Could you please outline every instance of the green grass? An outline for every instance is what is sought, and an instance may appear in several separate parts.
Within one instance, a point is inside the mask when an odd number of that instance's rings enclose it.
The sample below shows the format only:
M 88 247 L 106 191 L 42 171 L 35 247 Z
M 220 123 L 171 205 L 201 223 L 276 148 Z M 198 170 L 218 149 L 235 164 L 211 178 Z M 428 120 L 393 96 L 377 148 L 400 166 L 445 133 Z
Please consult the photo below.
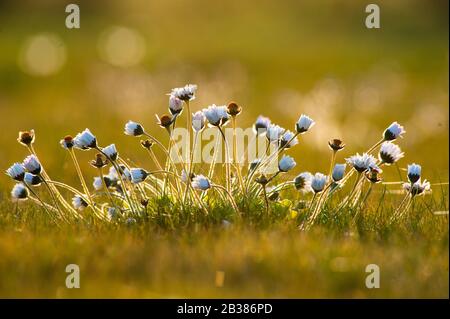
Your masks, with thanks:
M 402 298 L 431 297 L 448 298 L 448 215 L 436 215 L 432 212 L 445 209 L 445 192 L 418 199 L 411 211 L 404 218 L 393 224 L 388 223 L 394 205 L 398 203 L 398 195 L 387 195 L 381 203 L 377 197 L 369 202 L 366 209 L 354 223 L 351 210 L 335 212 L 330 208 L 324 210 L 317 225 L 306 233 L 299 231 L 297 226 L 303 214 L 301 210 L 296 218 L 292 218 L 288 201 L 271 203 L 272 215 L 266 216 L 263 203 L 255 203 L 251 210 L 246 211 L 241 221 L 234 220 L 229 205 L 218 203 L 208 217 L 188 222 L 175 216 L 187 214 L 168 205 L 166 198 L 151 205 L 156 209 L 150 220 L 138 219 L 136 224 L 84 223 L 55 227 L 39 208 L 25 204 L 18 206 L 4 202 L 0 210 L 0 268 L 0 297 L 40 297 L 51 298 L 90 297 L 161 298 L 210 297 L 335 298 Z M 79 264 L 81 273 L 81 289 L 65 289 L 65 266 L 71 263 Z M 365 266 L 376 263 L 381 269 L 381 289 L 366 289 L 365 284 Z M 226 273 L 223 286 L 216 286 L 215 277 L 218 270 Z M 175 229 L 170 229 L 166 215 L 171 213 L 176 223 Z M 221 223 L 225 218 L 233 223 L 227 227 Z M 202 212 L 190 209 L 188 213 L 197 214 Z

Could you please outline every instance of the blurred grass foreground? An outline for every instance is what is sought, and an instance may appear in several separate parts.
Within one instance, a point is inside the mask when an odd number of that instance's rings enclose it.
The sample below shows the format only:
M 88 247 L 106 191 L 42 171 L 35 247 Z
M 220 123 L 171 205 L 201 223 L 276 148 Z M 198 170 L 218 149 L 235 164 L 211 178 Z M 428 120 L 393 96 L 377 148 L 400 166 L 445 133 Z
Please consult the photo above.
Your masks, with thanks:
M 421 164 L 432 185 L 448 181 L 448 1 L 397 0 L 381 2 L 381 29 L 367 29 L 364 24 L 366 1 L 278 1 L 272 0 L 215 2 L 204 0 L 139 1 L 77 1 L 81 11 L 81 29 L 65 28 L 65 3 L 56 0 L 34 1 L 2 1 L 0 6 L 0 168 L 5 169 L 28 154 L 16 141 L 18 130 L 36 130 L 40 158 L 51 175 L 72 184 L 77 183 L 77 176 L 59 142 L 62 137 L 90 128 L 104 141 L 113 142 L 136 163 L 144 165 L 149 160 L 123 133 L 123 124 L 130 119 L 139 120 L 158 137 L 165 138 L 164 131 L 155 125 L 154 114 L 166 111 L 169 89 L 195 82 L 199 87 L 195 109 L 236 100 L 245 108 L 239 122 L 249 127 L 260 113 L 285 127 L 291 127 L 301 112 L 310 115 L 318 124 L 292 153 L 302 170 L 321 171 L 329 164 L 328 139 L 341 138 L 346 142 L 345 156 L 360 152 L 393 121 L 401 122 L 407 132 L 400 144 L 409 161 Z M 448 185 L 433 187 L 433 193 L 419 203 L 407 220 L 392 229 L 384 223 L 392 206 L 381 208 L 378 193 L 362 223 L 350 228 L 339 217 L 307 234 L 300 233 L 288 217 L 271 225 L 223 225 L 220 220 L 212 227 L 197 226 L 172 232 L 144 224 L 127 227 L 105 226 L 88 228 L 77 225 L 56 229 L 40 216 L 41 211 L 26 205 L 18 207 L 10 203 L 11 180 L 4 175 L 0 179 L 0 297 L 53 298 L 88 297 L 161 298 L 182 297 L 329 297 L 360 298 L 405 297 L 448 298 Z M 367 264 L 377 264 L 381 271 L 381 288 L 368 290 L 364 284 Z M 81 273 L 81 289 L 65 288 L 66 264 L 79 264 Z M 80 162 L 84 171 L 89 172 L 88 155 L 82 154 Z M 386 179 L 398 180 L 396 170 L 386 170 Z M 402 160 L 400 170 L 405 170 L 407 162 Z M 393 202 L 399 201 L 390 193 Z

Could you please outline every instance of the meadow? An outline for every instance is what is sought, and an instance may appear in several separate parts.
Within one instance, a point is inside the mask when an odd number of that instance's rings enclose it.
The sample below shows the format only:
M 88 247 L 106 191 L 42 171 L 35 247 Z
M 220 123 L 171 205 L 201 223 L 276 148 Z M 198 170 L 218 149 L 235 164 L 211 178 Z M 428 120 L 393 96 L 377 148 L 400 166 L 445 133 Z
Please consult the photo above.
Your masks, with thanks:
M 29 155 L 27 148 L 17 143 L 18 132 L 32 129 L 36 132 L 35 150 L 46 172 L 52 177 L 85 193 L 69 152 L 61 147 L 60 140 L 90 128 L 102 147 L 114 143 L 128 166 L 143 168 L 150 173 L 160 169 L 137 138 L 123 134 L 125 124 L 133 119 L 165 146 L 170 145 L 167 133 L 155 119 L 155 114 L 174 113 L 168 107 L 170 89 L 190 83 L 199 84 L 190 108 L 193 114 L 214 103 L 223 106 L 234 100 L 243 108 L 236 125 L 250 128 L 259 114 L 295 133 L 300 114 L 307 114 L 316 122 L 291 149 L 282 151 L 296 160 L 296 166 L 278 175 L 273 184 L 292 181 L 302 172 L 322 172 L 328 179 L 325 185 L 331 185 L 329 141 L 338 137 L 347 145 L 335 155 L 339 164 L 357 153 L 361 154 L 382 138 L 384 130 L 396 120 L 407 130 L 403 137 L 394 140 L 405 154 L 394 165 L 382 166 L 382 181 L 373 184 L 363 174 L 356 193 L 349 182 L 329 200 L 320 201 L 322 189 L 313 201 L 313 192 L 303 193 L 291 185 L 274 196 L 266 196 L 252 175 L 252 191 L 241 193 L 237 170 L 230 179 L 225 165 L 218 164 L 211 182 L 223 186 L 231 195 L 210 188 L 199 202 L 192 191 L 185 201 L 177 199 L 176 192 L 164 194 L 148 190 L 147 216 L 132 215 L 116 220 L 96 218 L 89 207 L 78 212 L 87 218 L 58 223 L 36 203 L 11 201 L 11 190 L 15 183 L 6 174 L 0 180 L 0 296 L 34 298 L 106 297 L 117 298 L 253 297 L 294 298 L 448 298 L 448 3 L 441 1 L 401 1 L 382 5 L 382 29 L 369 31 L 363 27 L 364 2 L 325 1 L 320 6 L 313 2 L 286 1 L 283 6 L 274 1 L 240 3 L 232 1 L 215 6 L 206 1 L 128 2 L 112 1 L 108 8 L 82 1 L 82 29 L 70 31 L 64 27 L 64 8 L 55 1 L 14 3 L 6 1 L 0 5 L 1 30 L 0 77 L 0 166 L 4 170 Z M 406 197 L 402 185 L 408 181 L 408 164 L 418 163 L 431 188 L 413 200 L 398 220 L 391 221 Z M 99 171 L 90 165 L 97 151 L 75 151 L 89 190 L 95 194 L 93 182 Z M 73 263 L 80 265 L 81 289 L 65 288 L 66 265 Z M 377 264 L 381 272 L 381 288 L 369 290 L 365 285 L 366 265 Z M 176 126 L 189 127 L 185 103 Z M 125 213 L 140 204 L 121 197 Z M 41 184 L 38 192 L 50 206 L 54 201 Z M 301 228 L 315 210 L 320 213 L 306 230 Z M 70 204 L 74 195 L 64 189 L 61 193 Z M 203 165 L 194 173 L 208 175 L 208 165 Z M 165 154 L 156 149 L 156 158 L 163 163 Z M 346 195 L 354 193 L 353 203 L 346 202 Z M 100 202 L 110 202 L 105 193 Z M 378 159 L 378 147 L 372 154 Z M 353 168 L 347 161 L 347 173 Z

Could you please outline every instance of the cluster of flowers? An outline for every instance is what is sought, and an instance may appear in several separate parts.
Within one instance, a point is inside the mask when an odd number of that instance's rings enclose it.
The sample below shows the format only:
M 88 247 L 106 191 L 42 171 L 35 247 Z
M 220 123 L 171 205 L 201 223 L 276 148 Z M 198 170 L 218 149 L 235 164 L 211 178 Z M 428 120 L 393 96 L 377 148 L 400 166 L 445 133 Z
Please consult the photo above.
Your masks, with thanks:
M 347 158 L 345 163 L 336 163 L 337 153 L 346 146 L 340 139 L 333 139 L 328 142 L 331 152 L 330 168 L 328 174 L 303 172 L 293 179 L 272 186 L 273 181 L 281 174 L 292 171 L 296 166 L 295 160 L 285 152 L 299 143 L 298 138 L 309 131 L 316 124 L 311 118 L 302 113 L 291 132 L 273 123 L 267 117 L 259 116 L 253 125 L 254 136 L 265 136 L 266 152 L 244 168 L 237 160 L 236 143 L 236 119 L 243 109 L 234 101 L 222 106 L 213 105 L 191 114 L 190 105 L 195 98 L 197 86 L 190 84 L 173 90 L 169 95 L 169 114 L 157 116 L 157 124 L 168 131 L 169 138 L 168 147 L 147 132 L 140 123 L 130 121 L 126 123 L 124 131 L 126 135 L 146 138 L 139 143 L 149 154 L 157 169 L 152 171 L 141 168 L 131 167 L 130 163 L 120 156 L 115 144 L 101 148 L 95 135 L 88 128 L 74 137 L 66 136 L 60 142 L 61 146 L 69 152 L 80 180 L 82 190 L 51 179 L 43 167 L 34 149 L 35 135 L 33 130 L 19 133 L 18 142 L 27 147 L 30 153 L 22 163 L 14 163 L 6 172 L 16 183 L 11 193 L 13 200 L 17 201 L 29 199 L 41 206 L 55 222 L 69 222 L 89 216 L 104 221 L 119 220 L 129 221 L 149 214 L 148 205 L 152 197 L 165 196 L 182 207 L 195 206 L 207 216 L 211 208 L 204 199 L 210 189 L 215 190 L 225 202 L 230 204 L 240 218 L 240 207 L 245 207 L 245 201 L 253 198 L 264 200 L 267 215 L 271 208 L 270 201 L 279 199 L 280 191 L 293 186 L 302 194 L 313 193 L 306 210 L 306 217 L 301 227 L 306 229 L 313 225 L 327 201 L 355 175 L 353 186 L 336 209 L 363 205 L 373 185 L 381 182 L 382 167 L 396 164 L 404 155 L 399 146 L 392 142 L 405 133 L 403 127 L 396 122 L 387 127 L 379 141 L 361 155 L 357 154 Z M 225 175 L 215 179 L 217 148 L 215 150 L 207 174 L 196 174 L 197 169 L 192 160 L 198 136 L 207 125 L 216 128 L 221 135 L 226 158 L 230 152 L 228 143 L 232 144 L 232 159 L 225 158 Z M 421 165 L 412 164 L 407 167 L 408 182 L 403 184 L 406 195 L 392 218 L 397 218 L 406 212 L 415 197 L 430 190 L 430 183 L 421 179 Z M 187 119 L 188 142 L 192 147 L 188 158 L 184 158 L 176 151 L 179 161 L 175 163 L 170 154 L 175 145 L 172 135 L 178 118 L 186 108 Z M 94 192 L 89 189 L 79 165 L 75 150 L 93 150 L 97 152 L 90 164 L 99 171 L 93 182 Z M 43 184 L 50 196 L 52 202 L 44 202 L 36 188 Z M 233 140 L 229 141 L 222 130 L 229 122 L 233 126 Z M 154 151 L 155 145 L 165 154 L 165 163 L 161 163 Z M 61 189 L 71 192 L 74 196 L 69 204 L 61 193 Z M 269 174 L 267 167 L 275 162 L 278 168 L 275 173 Z M 242 199 L 239 206 L 236 201 L 236 197 Z M 89 207 L 90 214 L 82 212 Z M 374 154 L 378 151 L 378 159 Z

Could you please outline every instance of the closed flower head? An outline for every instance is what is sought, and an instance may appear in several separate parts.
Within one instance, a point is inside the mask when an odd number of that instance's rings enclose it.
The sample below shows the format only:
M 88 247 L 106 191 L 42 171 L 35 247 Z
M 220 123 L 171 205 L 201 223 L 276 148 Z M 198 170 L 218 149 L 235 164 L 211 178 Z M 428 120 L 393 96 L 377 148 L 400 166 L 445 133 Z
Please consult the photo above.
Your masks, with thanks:
M 19 133 L 18 142 L 23 145 L 28 146 L 34 143 L 35 139 L 35 134 L 34 130 L 29 130 L 31 131 L 20 131 Z
M 254 133 L 260 135 L 264 134 L 267 130 L 271 123 L 270 119 L 261 115 L 259 115 L 255 122 L 253 126 Z
M 171 94 L 169 98 L 169 109 L 170 113 L 174 116 L 179 114 L 182 112 L 183 108 L 183 101 L 175 96 L 176 95 Z
M 327 182 L 327 176 L 321 173 L 316 173 L 312 178 L 311 183 L 311 187 L 315 193 L 318 193 L 324 190 L 325 186 Z
M 141 168 L 131 168 L 130 171 L 131 178 L 131 182 L 134 184 L 137 184 L 144 181 L 149 175 L 149 173 L 145 170 Z
M 34 186 L 38 186 L 42 183 L 42 179 L 37 175 L 33 175 L 33 174 L 27 172 L 26 174 L 25 172 L 24 180 L 23 180 L 26 184 Z
M 221 126 L 228 122 L 229 116 L 226 106 L 217 106 L 214 104 L 207 108 L 203 109 L 203 113 L 210 124 L 210 125 L 215 126 Z
M 207 190 L 210 188 L 211 188 L 211 184 L 207 177 L 206 177 L 203 175 L 196 175 L 192 180 L 192 187 L 195 189 L 204 190 L 202 191 Z
M 249 165 L 249 171 L 252 171 L 256 169 L 261 163 L 261 159 L 257 158 L 253 160 Z
M 300 134 L 302 134 L 308 131 L 315 123 L 311 118 L 306 115 L 302 114 L 298 120 L 296 124 L 296 131 Z
M 28 191 L 26 187 L 21 183 L 16 183 L 11 192 L 12 200 L 15 201 L 26 200 L 28 196 Z
M 118 156 L 118 152 L 116 148 L 115 144 L 112 144 L 102 149 L 103 153 L 112 161 L 113 161 L 117 160 Z
M 24 166 L 26 170 L 32 174 L 37 175 L 41 173 L 42 169 L 42 167 L 37 157 L 33 154 L 26 157 L 23 162 L 23 166 Z
M 205 127 L 205 123 L 206 119 L 205 116 L 202 111 L 197 111 L 197 112 L 192 114 L 192 127 L 195 132 L 200 132 Z
M 344 176 L 346 168 L 346 164 L 336 164 L 333 169 L 332 174 L 332 178 L 334 182 L 337 182 L 341 180 Z
M 124 132 L 126 135 L 133 136 L 140 136 L 144 133 L 144 129 L 142 125 L 138 123 L 132 121 L 128 121 L 125 126 Z
M 73 137 L 69 135 L 68 135 L 61 139 L 60 141 L 60 145 L 65 149 L 72 149 L 74 145 Z
M 284 155 L 281 159 L 278 164 L 279 171 L 283 172 L 287 172 L 289 171 L 296 166 L 296 162 L 294 160 L 291 156 Z
M 234 116 L 235 116 L 239 115 L 242 110 L 242 108 L 235 102 L 230 102 L 227 107 L 227 111 L 229 115 Z
M 160 127 L 168 129 L 172 125 L 173 121 L 173 119 L 170 115 L 166 114 L 165 114 L 160 117 L 156 114 L 155 114 L 157 121 L 157 123 Z
M 404 156 L 404 154 L 401 150 L 399 146 L 390 142 L 385 142 L 380 146 L 379 157 L 380 161 L 385 164 L 388 165 L 392 164 L 396 162 Z
M 402 137 L 402 134 L 406 133 L 406 132 L 402 126 L 396 122 L 394 122 L 384 131 L 383 136 L 384 140 L 389 141 L 391 141 L 397 139 L 398 137 Z
M 421 166 L 417 164 L 413 163 L 414 164 L 408 165 L 407 169 L 407 173 L 408 179 L 410 182 L 411 183 L 415 183 L 420 180 L 421 176 Z
M 75 195 L 72 199 L 72 204 L 75 209 L 81 211 L 85 209 L 88 205 L 88 204 L 81 196 L 77 195 Z
M 73 140 L 74 144 L 75 147 L 82 150 L 87 150 L 91 148 L 96 148 L 97 146 L 97 142 L 96 137 L 92 134 L 88 128 L 87 128 L 82 132 L 77 134 Z
M 12 166 L 7 169 L 6 174 L 16 181 L 23 181 L 25 174 L 25 168 L 22 164 L 18 163 L 14 163 Z
M 273 124 L 270 124 L 266 131 L 266 138 L 272 143 L 278 142 L 282 135 L 284 134 L 285 130 L 285 129 L 277 125 Z
M 184 86 L 184 87 L 172 89 L 171 95 L 183 101 L 189 101 L 195 99 L 195 93 L 197 89 L 197 85 L 192 84 L 188 84 Z

